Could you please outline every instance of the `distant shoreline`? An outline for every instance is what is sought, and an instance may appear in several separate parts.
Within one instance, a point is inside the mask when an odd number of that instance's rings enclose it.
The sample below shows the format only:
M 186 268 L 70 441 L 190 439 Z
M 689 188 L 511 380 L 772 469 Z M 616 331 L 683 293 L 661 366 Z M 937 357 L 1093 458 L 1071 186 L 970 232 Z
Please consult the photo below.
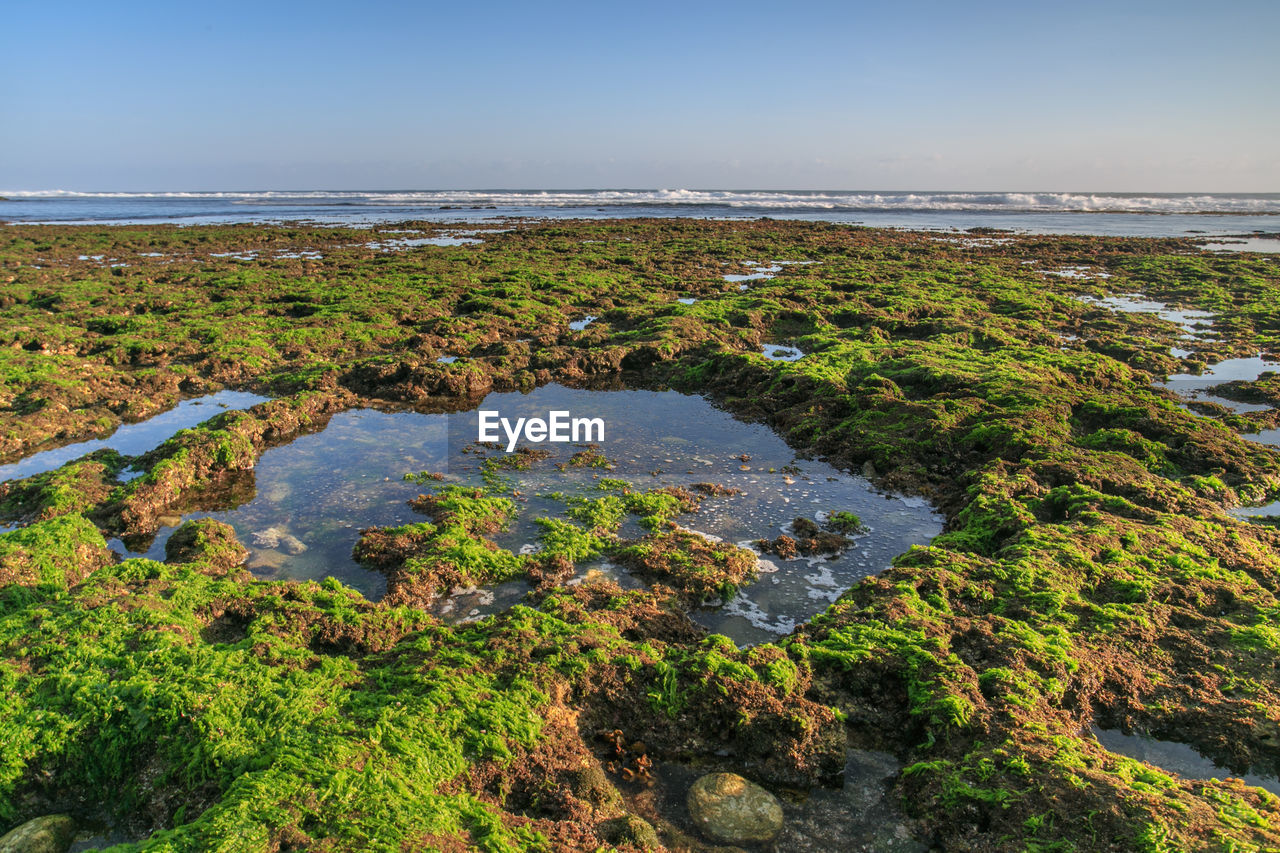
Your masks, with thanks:
M 367 226 L 414 220 L 445 222 L 543 218 L 564 219 L 667 218 L 810 220 L 916 230 L 962 230 L 988 228 L 1026 233 L 1148 237 L 1263 235 L 1280 234 L 1280 193 L 1149 193 L 947 192 L 620 190 L 282 191 L 133 193 L 54 190 L 0 192 L 0 221 L 33 224 L 232 224 L 293 222 L 324 225 Z

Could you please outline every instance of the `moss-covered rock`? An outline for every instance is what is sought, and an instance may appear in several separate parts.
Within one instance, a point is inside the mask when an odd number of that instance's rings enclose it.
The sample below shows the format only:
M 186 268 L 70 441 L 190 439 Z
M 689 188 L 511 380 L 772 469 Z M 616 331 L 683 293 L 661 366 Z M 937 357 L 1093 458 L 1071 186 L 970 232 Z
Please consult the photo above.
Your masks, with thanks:
M 75 584 L 91 573 L 111 563 L 114 557 L 96 526 L 81 515 L 73 514 L 35 523 L 0 536 L 0 588 L 8 584 L 65 588 Z
M 228 572 L 242 565 L 248 557 L 248 551 L 239 541 L 233 528 L 228 524 L 213 519 L 205 518 L 185 522 L 172 533 L 165 544 L 166 561 L 178 563 L 199 563 L 214 571 Z

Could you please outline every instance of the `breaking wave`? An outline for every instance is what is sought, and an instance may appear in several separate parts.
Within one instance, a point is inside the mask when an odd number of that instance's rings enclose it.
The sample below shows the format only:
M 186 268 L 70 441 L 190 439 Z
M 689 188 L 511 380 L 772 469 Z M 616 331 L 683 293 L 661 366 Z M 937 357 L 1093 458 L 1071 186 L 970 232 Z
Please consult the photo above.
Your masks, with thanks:
M 743 191 L 671 189 L 651 190 L 612 189 L 602 190 L 307 191 L 223 192 L 85 192 L 65 190 L 29 191 L 0 191 L 0 196 L 12 199 L 102 199 L 215 201 L 250 206 L 493 207 L 506 208 L 724 208 L 754 212 L 973 211 L 1020 213 L 1261 214 L 1280 214 L 1280 193 L 1226 194 L 1136 194 L 1045 192 L 983 192 Z

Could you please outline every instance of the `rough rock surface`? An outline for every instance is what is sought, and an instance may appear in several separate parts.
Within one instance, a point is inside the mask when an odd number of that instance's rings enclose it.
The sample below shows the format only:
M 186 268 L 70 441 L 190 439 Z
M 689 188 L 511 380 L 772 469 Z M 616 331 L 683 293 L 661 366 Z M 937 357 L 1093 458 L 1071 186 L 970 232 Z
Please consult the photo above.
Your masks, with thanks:
M 15 828 L 0 838 L 0 853 L 65 853 L 73 839 L 75 823 L 73 819 L 66 815 L 48 815 L 33 819 Z
M 700 830 L 713 840 L 731 844 L 767 842 L 779 833 L 783 824 L 783 810 L 777 798 L 765 789 L 736 774 L 730 773 L 711 773 L 697 780 L 690 789 L 687 802 L 691 817 Z

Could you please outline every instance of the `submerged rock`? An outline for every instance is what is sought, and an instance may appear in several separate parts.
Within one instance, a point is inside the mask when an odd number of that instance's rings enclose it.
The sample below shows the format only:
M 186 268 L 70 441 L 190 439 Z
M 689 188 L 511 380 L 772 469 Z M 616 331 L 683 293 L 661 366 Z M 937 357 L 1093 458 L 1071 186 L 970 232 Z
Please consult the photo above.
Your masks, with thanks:
M 291 555 L 299 555 L 307 551 L 307 546 L 295 536 L 278 527 L 270 527 L 252 534 L 252 541 L 254 545 L 264 548 L 281 550 Z
M 285 552 L 291 555 L 300 555 L 308 550 L 308 546 L 299 539 L 291 534 L 286 533 L 282 536 L 280 541 L 281 547 Z
M 15 828 L 0 838 L 0 853 L 65 853 L 73 841 L 75 821 L 67 815 L 49 815 L 33 819 Z
M 700 778 L 691 786 L 687 800 L 688 809 L 696 826 L 711 839 L 730 844 L 769 842 L 783 828 L 783 809 L 775 795 L 735 773 L 712 773 Z
M 272 527 L 251 534 L 251 540 L 254 545 L 259 547 L 273 549 L 277 548 L 280 543 L 280 532 L 278 528 Z

